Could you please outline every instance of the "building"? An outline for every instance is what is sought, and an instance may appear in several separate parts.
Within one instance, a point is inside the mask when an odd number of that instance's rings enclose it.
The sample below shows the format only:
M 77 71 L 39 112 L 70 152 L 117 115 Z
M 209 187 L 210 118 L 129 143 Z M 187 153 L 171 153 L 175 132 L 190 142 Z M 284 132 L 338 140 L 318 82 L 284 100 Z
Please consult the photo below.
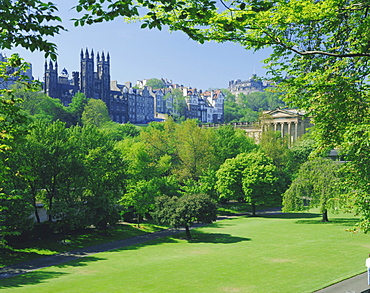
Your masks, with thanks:
M 229 81 L 229 85 L 228 90 L 237 97 L 240 93 L 247 95 L 254 92 L 262 92 L 272 84 L 269 82 L 263 81 L 260 79 L 258 79 L 256 74 L 252 74 L 254 75 L 246 81 L 239 80 L 241 79 L 233 80 Z
M 74 95 L 79 92 L 84 93 L 87 98 L 101 99 L 107 106 L 109 114 L 112 120 L 118 123 L 146 123 L 160 119 L 164 119 L 167 116 L 183 116 L 189 119 L 197 119 L 202 122 L 209 123 L 223 123 L 224 97 L 222 91 L 203 92 L 196 89 L 173 84 L 171 80 L 163 79 L 162 80 L 165 87 L 160 89 L 153 89 L 145 85 L 148 80 L 137 81 L 137 87 L 132 87 L 131 83 L 120 84 L 111 80 L 110 71 L 110 55 L 101 54 L 97 53 L 96 59 L 93 50 L 90 53 L 86 48 L 86 51 L 81 50 L 80 57 L 80 72 L 72 72 L 71 79 L 68 72 L 65 68 L 58 74 L 58 63 L 50 61 L 45 63 L 44 86 L 44 92 L 51 97 L 60 99 L 62 103 L 66 106 L 70 104 Z
M 11 78 L 7 80 L 4 80 L 0 79 L 0 90 L 3 89 L 7 89 L 13 84 L 17 81 L 17 78 Z M 30 67 L 26 72 L 22 72 L 22 75 L 24 75 L 28 77 L 29 81 L 31 81 L 33 80 L 32 71 L 32 64 L 29 64 L 29 68 Z M 0 53 L 0 62 L 7 62 L 7 57 Z M 10 74 L 14 73 L 16 70 L 16 68 L 8 68 Z
M 308 131 L 313 125 L 310 117 L 306 117 L 304 112 L 296 109 L 282 109 L 278 108 L 273 110 L 264 111 L 261 117 L 259 122 L 247 122 L 233 123 L 232 125 L 236 128 L 244 130 L 248 136 L 252 137 L 256 142 L 259 142 L 262 134 L 265 131 L 280 131 L 282 137 L 288 137 L 290 144 L 291 144 Z M 207 124 L 202 127 L 218 127 L 222 124 Z
M 80 57 L 80 72 L 72 72 L 72 78 L 70 78 L 68 72 L 65 68 L 58 75 L 58 63 L 50 61 L 49 64 L 45 61 L 44 88 L 44 92 L 50 97 L 60 99 L 62 103 L 66 106 L 70 104 L 74 95 L 79 92 L 84 93 L 87 98 L 101 99 L 107 106 L 109 114 L 113 122 L 122 123 L 130 122 L 133 123 L 146 123 L 154 120 L 154 101 L 147 88 L 141 89 L 136 89 L 132 88 L 130 82 L 122 86 L 115 81 L 111 81 L 110 70 L 110 57 L 109 53 L 105 56 L 104 52 L 100 55 L 98 52 L 95 60 L 93 49 L 90 53 L 86 48 L 86 51 L 81 50 Z

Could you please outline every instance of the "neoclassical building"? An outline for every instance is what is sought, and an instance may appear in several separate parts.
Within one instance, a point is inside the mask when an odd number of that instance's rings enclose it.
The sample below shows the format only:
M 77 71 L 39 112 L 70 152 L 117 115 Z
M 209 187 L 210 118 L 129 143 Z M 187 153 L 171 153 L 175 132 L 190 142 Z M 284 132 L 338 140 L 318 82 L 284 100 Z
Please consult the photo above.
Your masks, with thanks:
M 239 128 L 244 130 L 248 136 L 252 137 L 256 142 L 259 142 L 262 132 L 271 130 L 274 131 L 280 131 L 282 137 L 288 136 L 290 144 L 291 144 L 308 131 L 313 125 L 310 117 L 306 117 L 304 112 L 296 109 L 283 109 L 277 108 L 279 109 L 264 111 L 258 122 L 241 122 L 232 124 L 235 128 Z M 218 127 L 223 124 L 207 124 L 202 127 Z
M 281 109 L 277 109 L 268 111 L 264 111 L 261 120 L 261 127 L 262 131 L 269 130 L 280 131 L 282 136 L 289 136 L 291 142 L 296 140 L 304 134 L 306 133 L 309 128 L 313 126 L 310 117 L 305 117 L 305 112 L 295 109 Z

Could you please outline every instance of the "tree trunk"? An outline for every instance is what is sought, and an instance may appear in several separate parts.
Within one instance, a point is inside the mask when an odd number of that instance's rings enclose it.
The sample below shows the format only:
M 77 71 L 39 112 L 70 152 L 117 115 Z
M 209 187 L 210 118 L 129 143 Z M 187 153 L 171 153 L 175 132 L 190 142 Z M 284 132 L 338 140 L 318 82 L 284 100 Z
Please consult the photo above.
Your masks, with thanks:
M 256 216 L 256 207 L 255 203 L 253 203 L 251 204 L 252 208 L 252 216 Z
M 192 239 L 190 232 L 189 226 L 187 225 L 185 226 L 186 232 L 186 237 L 188 240 Z
M 53 202 L 52 195 L 49 199 L 49 211 L 48 216 L 49 222 L 52 222 L 52 214 L 51 216 L 52 204 Z
M 329 222 L 328 217 L 328 213 L 327 209 L 324 209 L 323 213 L 322 214 L 322 222 Z
M 37 223 L 41 223 L 40 217 L 38 213 L 38 210 L 36 204 L 34 204 L 34 209 L 36 220 Z

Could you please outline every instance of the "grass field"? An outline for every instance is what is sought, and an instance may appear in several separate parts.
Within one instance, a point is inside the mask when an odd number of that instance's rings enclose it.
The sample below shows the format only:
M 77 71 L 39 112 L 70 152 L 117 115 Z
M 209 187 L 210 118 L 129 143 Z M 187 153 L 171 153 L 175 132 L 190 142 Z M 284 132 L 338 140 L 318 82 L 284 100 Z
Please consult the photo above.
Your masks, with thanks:
M 330 215 L 331 223 L 320 223 L 320 214 L 308 213 L 299 214 L 280 214 L 261 217 L 243 217 L 225 220 L 191 231 L 195 239 L 191 241 L 184 240 L 181 234 L 175 237 L 161 239 L 140 245 L 98 254 L 58 266 L 42 269 L 31 273 L 0 281 L 0 289 L 4 292 L 154 292 L 160 293 L 177 292 L 205 293 L 210 292 L 263 292 L 295 293 L 311 292 L 335 282 L 365 271 L 364 262 L 370 251 L 370 237 L 361 233 L 353 234 L 344 230 L 353 226 L 357 220 L 349 215 Z

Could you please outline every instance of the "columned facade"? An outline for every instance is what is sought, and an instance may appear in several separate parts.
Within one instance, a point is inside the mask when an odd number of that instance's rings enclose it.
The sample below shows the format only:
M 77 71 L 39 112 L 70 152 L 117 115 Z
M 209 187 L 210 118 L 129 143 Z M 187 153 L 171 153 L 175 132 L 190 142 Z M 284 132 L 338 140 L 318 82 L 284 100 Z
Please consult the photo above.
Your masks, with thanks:
M 290 143 L 292 143 L 305 133 L 312 125 L 309 118 L 304 117 L 304 113 L 295 109 L 275 109 L 277 110 L 264 111 L 264 117 L 261 121 L 263 131 L 268 129 L 276 131 L 280 131 L 282 137 L 288 137 Z

